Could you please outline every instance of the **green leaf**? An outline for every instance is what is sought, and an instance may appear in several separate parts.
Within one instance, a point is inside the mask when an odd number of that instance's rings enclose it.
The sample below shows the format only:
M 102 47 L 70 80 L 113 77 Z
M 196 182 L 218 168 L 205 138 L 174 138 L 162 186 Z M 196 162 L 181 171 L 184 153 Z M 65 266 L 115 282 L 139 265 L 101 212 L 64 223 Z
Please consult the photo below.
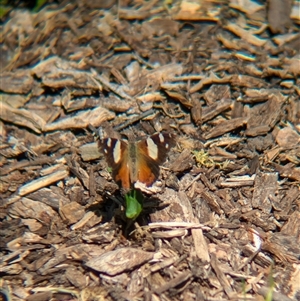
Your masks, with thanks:
M 141 213 L 142 209 L 143 196 L 141 192 L 134 189 L 125 195 L 126 205 L 126 217 L 129 219 L 136 219 L 139 215 Z

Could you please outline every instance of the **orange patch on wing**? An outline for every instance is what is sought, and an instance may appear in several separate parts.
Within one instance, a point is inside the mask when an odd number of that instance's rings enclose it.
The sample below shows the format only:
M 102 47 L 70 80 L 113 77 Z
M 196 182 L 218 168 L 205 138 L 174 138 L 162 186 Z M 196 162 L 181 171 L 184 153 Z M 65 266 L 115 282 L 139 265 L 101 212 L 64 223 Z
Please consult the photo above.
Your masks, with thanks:
M 138 169 L 138 181 L 143 183 L 147 185 L 145 186 L 149 186 L 152 185 L 157 178 L 154 174 L 149 166 L 145 164 L 139 164 Z
M 131 185 L 130 179 L 129 168 L 128 169 L 127 164 L 124 160 L 121 164 L 120 168 L 119 168 L 117 173 L 115 175 L 115 180 L 117 183 L 121 183 L 121 186 L 125 189 L 130 189 Z

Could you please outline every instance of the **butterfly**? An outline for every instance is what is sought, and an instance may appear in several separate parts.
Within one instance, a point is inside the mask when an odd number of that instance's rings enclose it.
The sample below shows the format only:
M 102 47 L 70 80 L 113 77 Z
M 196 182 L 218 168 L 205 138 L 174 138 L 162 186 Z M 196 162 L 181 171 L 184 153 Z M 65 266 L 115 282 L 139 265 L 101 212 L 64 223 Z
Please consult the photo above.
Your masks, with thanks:
M 108 164 L 112 169 L 112 177 L 118 185 L 127 190 L 131 189 L 134 185 L 134 183 L 139 182 L 144 183 L 148 188 L 156 181 L 159 176 L 159 167 L 166 159 L 168 151 L 175 145 L 174 135 L 167 133 L 157 133 L 147 138 L 134 142 L 126 142 L 123 140 L 112 138 L 107 138 L 103 139 L 98 142 L 100 149 L 106 158 Z

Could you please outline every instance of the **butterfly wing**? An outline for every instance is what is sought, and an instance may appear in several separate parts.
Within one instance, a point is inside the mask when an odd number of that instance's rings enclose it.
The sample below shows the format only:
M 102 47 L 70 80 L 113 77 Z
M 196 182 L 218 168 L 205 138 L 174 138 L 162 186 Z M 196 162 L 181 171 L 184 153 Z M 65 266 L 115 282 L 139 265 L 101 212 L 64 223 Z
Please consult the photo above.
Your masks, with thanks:
M 132 182 L 134 183 L 138 181 L 143 183 L 147 186 L 149 187 L 150 186 L 156 181 L 159 176 L 159 164 L 154 160 L 145 154 L 141 152 L 137 155 L 136 168 L 136 173 L 134 177 L 132 177 Z
M 113 138 L 107 138 L 100 140 L 98 144 L 101 151 L 104 155 L 108 164 L 108 166 L 112 168 L 112 176 L 116 183 L 126 189 L 129 189 L 131 185 L 130 176 L 130 172 L 128 162 L 128 147 L 127 143 L 121 140 Z
M 137 158 L 136 162 L 137 176 L 137 180 L 149 186 L 153 184 L 157 179 L 159 175 L 159 167 L 166 159 L 168 151 L 175 145 L 174 135 L 165 133 L 159 133 L 151 136 L 144 140 L 137 142 Z

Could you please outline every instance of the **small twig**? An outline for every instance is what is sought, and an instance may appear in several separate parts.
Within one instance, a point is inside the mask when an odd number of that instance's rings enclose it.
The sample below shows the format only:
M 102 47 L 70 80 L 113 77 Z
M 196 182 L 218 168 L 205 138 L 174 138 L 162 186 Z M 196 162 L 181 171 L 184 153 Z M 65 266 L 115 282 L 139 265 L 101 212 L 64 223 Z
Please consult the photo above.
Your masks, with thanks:
M 114 127 L 115 132 L 116 131 L 119 131 L 125 128 L 126 128 L 132 124 L 140 120 L 145 118 L 146 117 L 155 113 L 153 109 L 152 109 L 132 118 L 121 124 Z
M 186 116 L 184 115 L 186 114 L 182 113 L 175 115 L 173 115 L 167 112 L 167 109 L 162 105 L 153 105 L 153 108 L 160 109 L 162 109 L 165 114 L 166 115 L 171 118 L 177 119 Z
M 183 188 L 183 191 L 185 191 L 195 182 L 201 177 L 201 173 L 199 173 L 194 179 Z

